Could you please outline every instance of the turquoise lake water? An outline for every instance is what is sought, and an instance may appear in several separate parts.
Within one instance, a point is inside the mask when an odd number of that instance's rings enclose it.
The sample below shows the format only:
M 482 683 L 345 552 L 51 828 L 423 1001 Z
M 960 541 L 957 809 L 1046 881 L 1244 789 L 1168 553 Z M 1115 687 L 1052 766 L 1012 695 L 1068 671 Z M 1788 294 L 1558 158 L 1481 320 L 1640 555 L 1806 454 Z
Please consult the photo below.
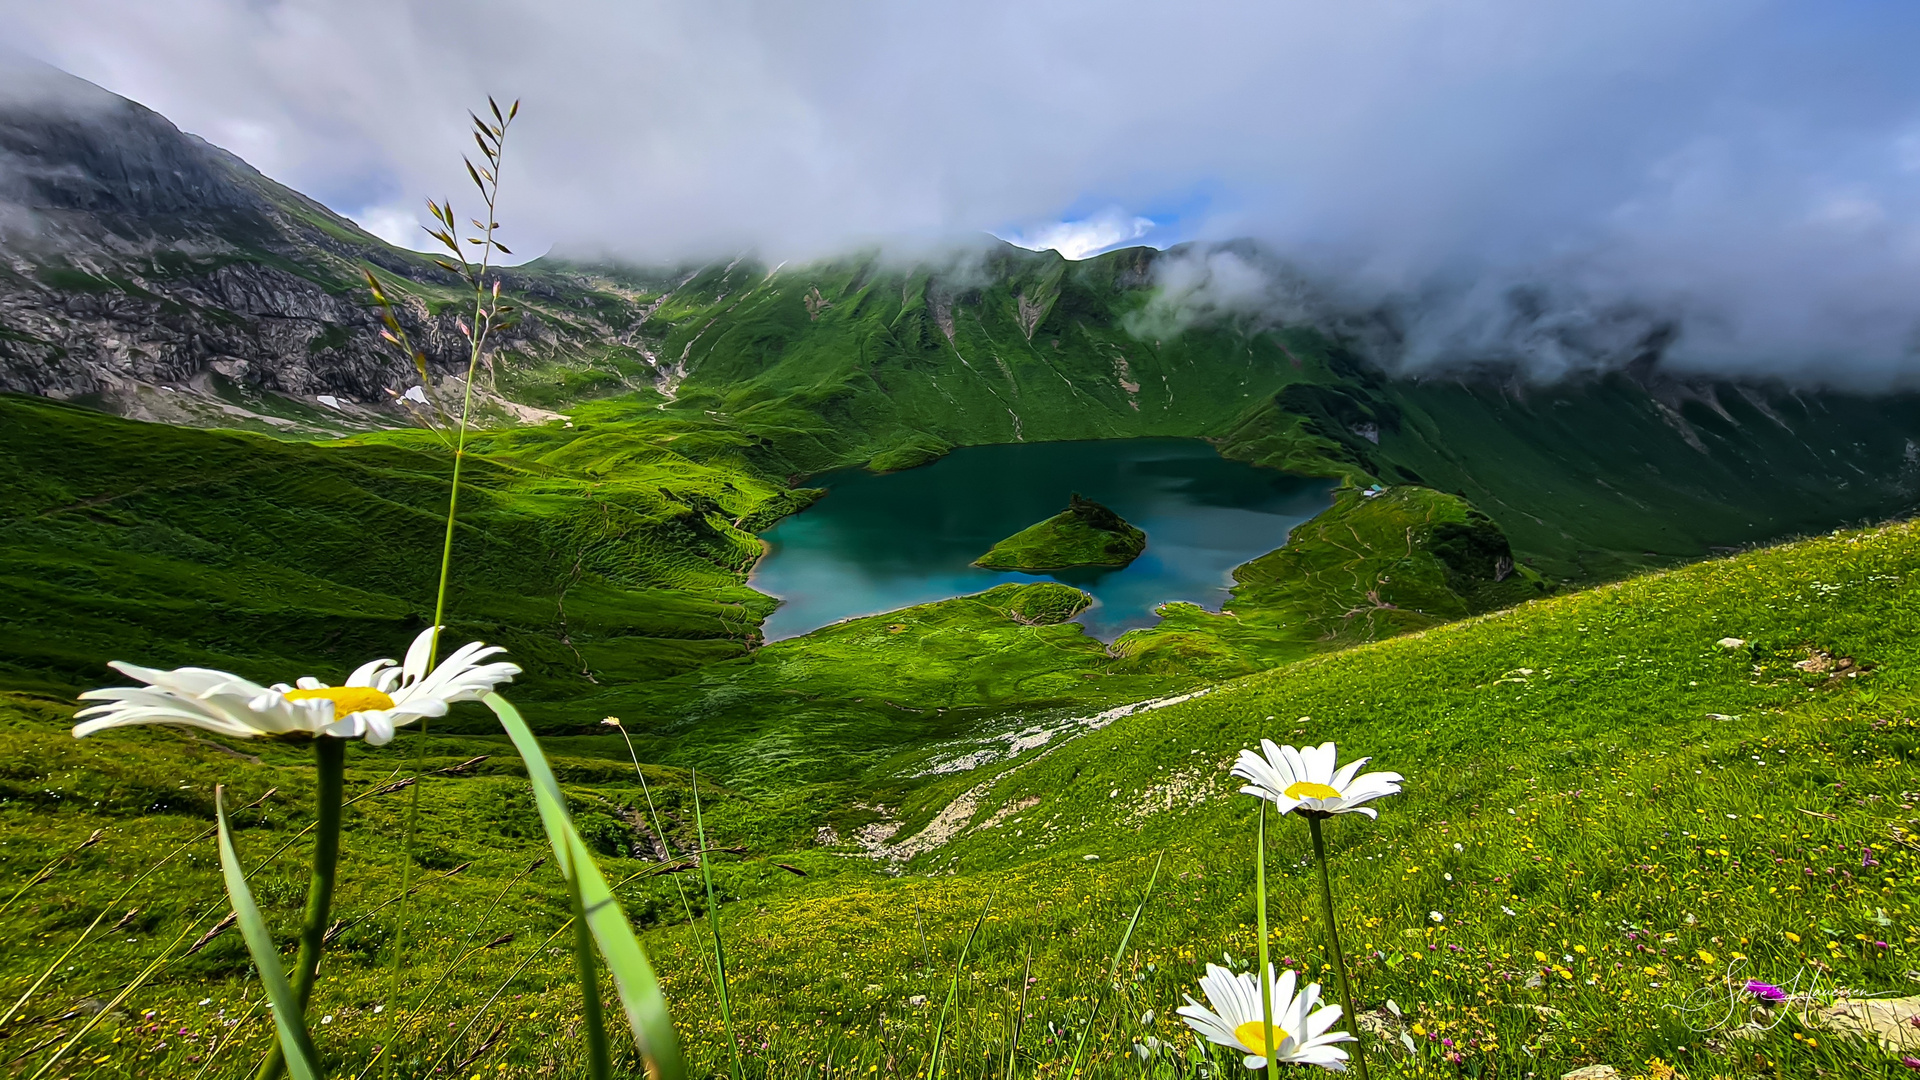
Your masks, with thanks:
M 962 447 L 929 466 L 879 476 L 858 467 L 817 476 L 806 483 L 830 494 L 762 535 L 770 547 L 750 580 L 753 587 L 784 601 L 763 627 L 768 641 L 792 637 L 838 621 L 985 590 L 999 584 L 1051 578 L 1088 591 L 1096 604 L 1076 620 L 1102 641 L 1158 621 L 1153 609 L 1167 601 L 1184 599 L 1216 611 L 1228 597 L 1232 568 L 1284 544 L 1289 530 L 1329 506 L 1333 481 L 1295 477 L 1221 458 L 1207 442 L 1194 439 L 1136 439 Z M 985 570 L 969 565 L 999 540 L 1063 510 L 1074 491 L 1106 504 L 1148 534 L 1146 552 L 1123 569 L 1080 569 L 1034 574 Z

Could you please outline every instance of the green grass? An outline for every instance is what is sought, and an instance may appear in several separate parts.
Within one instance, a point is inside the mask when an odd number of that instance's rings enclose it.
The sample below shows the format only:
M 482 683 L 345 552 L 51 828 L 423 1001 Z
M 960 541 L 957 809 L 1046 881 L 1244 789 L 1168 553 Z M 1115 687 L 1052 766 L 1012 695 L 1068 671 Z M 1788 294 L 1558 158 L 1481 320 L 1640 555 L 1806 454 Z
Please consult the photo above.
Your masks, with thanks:
M 1126 522 L 1107 507 L 1075 495 L 1068 509 L 1002 540 L 975 561 L 975 565 L 1000 570 L 1048 570 L 1082 566 L 1124 567 L 1146 549 L 1146 533 Z
M 0 451 L 9 466 L 0 477 L 0 575 L 13 601 L 0 616 L 0 680 L 17 688 L 71 692 L 106 679 L 104 661 L 116 658 L 261 671 L 333 671 L 394 648 L 430 616 L 434 568 L 420 554 L 437 550 L 444 517 L 449 456 L 424 432 L 383 433 L 323 446 L 127 422 L 44 401 L 0 397 Z M 674 452 L 672 423 L 661 419 L 648 436 L 624 428 L 610 441 L 591 423 L 498 433 L 477 439 L 457 548 L 453 632 L 509 646 L 528 670 L 519 693 L 531 700 L 565 699 L 624 680 L 659 678 L 744 653 L 769 600 L 740 586 L 759 544 L 733 522 L 786 512 L 806 500 L 764 474 L 707 466 Z
M 1251 955 L 1251 803 L 1223 770 L 1256 737 L 1336 741 L 1408 777 L 1377 823 L 1343 817 L 1330 829 L 1337 888 L 1364 1009 L 1393 998 L 1424 1031 L 1455 1041 L 1463 1066 L 1440 1063 L 1441 1043 L 1417 1035 L 1418 1060 L 1373 1043 L 1382 1075 L 1550 1075 L 1598 1059 L 1643 1072 L 1655 1057 L 1696 1076 L 1896 1075 L 1897 1064 L 1828 1032 L 1785 1024 L 1751 1044 L 1711 1028 L 1731 999 L 1725 976 L 1900 994 L 1913 963 L 1915 854 L 1905 837 L 1920 786 L 1920 662 L 1911 633 L 1920 529 L 1904 525 L 1811 540 L 1547 600 L 1287 665 L 1161 708 L 1093 720 L 1090 706 L 1032 718 L 1026 737 L 942 775 L 929 820 L 946 842 L 904 851 L 898 878 L 844 833 L 805 838 L 763 828 L 763 799 L 725 779 L 702 798 L 714 841 L 748 846 L 716 869 L 749 1075 L 790 1075 L 831 1057 L 849 1075 L 914 1073 L 932 1035 L 929 1011 L 908 999 L 942 1000 L 963 942 L 989 896 L 999 897 L 974 941 L 947 1030 L 950 1075 L 998 1075 L 1028 947 L 1033 971 L 1017 1075 L 1060 1069 L 1093 993 L 1113 998 L 1092 1038 L 1096 1075 L 1137 1075 L 1131 1045 L 1148 1034 L 1186 1046 L 1170 1013 L 1208 958 Z M 296 748 L 246 743 L 258 766 L 185 733 L 160 730 L 70 740 L 59 702 L 10 697 L 0 751 L 0 872 L 23 884 L 56 853 L 107 829 L 6 915 L 11 943 L 0 976 L 22 987 L 101 909 L 130 922 L 83 949 L 4 1038 L 11 1057 L 61 1032 L 176 938 L 188 943 L 225 908 L 206 840 L 120 901 L 121 884 L 206 825 L 213 782 L 231 783 L 236 804 L 280 792 L 240 820 L 239 847 L 250 864 L 291 838 L 310 817 L 308 768 Z M 498 986 L 501 1003 L 454 1046 L 456 1061 L 493 1039 L 472 1071 L 576 1070 L 568 955 L 540 943 L 565 920 L 565 895 L 547 867 L 522 876 L 543 843 L 519 766 L 501 738 L 430 736 L 427 769 L 490 753 L 471 773 L 429 776 L 423 794 L 425 886 L 412 907 L 405 986 L 423 993 L 465 941 L 480 946 L 435 998 L 400 1059 L 424 1067 Z M 386 1036 L 384 943 L 404 797 L 373 795 L 350 809 L 338 909 L 348 921 L 316 994 L 321 1052 L 336 1069 L 364 1061 Z M 161 974 L 82 1044 L 72 1075 L 192 1076 L 209 1035 L 245 1012 L 251 985 L 240 944 L 231 932 Z M 673 874 L 623 886 L 701 1071 L 726 1068 L 699 932 L 683 928 L 702 900 Z M 659 864 L 626 856 L 653 848 L 622 746 L 602 737 L 547 739 L 576 813 L 616 881 Z M 1275 951 L 1295 963 L 1319 964 L 1304 830 L 1282 821 L 1274 852 Z M 301 900 L 298 841 L 254 880 L 267 915 L 289 934 Z M 648 768 L 676 851 L 690 844 L 686 773 Z M 1168 861 L 1113 989 L 1099 986 L 1157 852 Z M 349 792 L 377 790 L 412 754 L 405 738 L 393 748 L 349 755 Z M 258 1009 L 213 1072 L 236 1072 L 266 1046 Z M 901 820 L 907 804 L 868 772 L 868 823 Z M 843 767 L 842 753 L 796 739 L 791 769 Z M 1852 661 L 1817 674 L 1792 665 L 1825 655 Z M 1187 1074 L 1162 1055 L 1148 1075 Z M 908 819 L 894 843 L 924 831 Z
M 1378 640 L 1546 595 L 1549 585 L 1525 565 L 1517 565 L 1502 530 L 1461 499 L 1424 488 L 1405 486 L 1375 492 L 1344 488 L 1330 509 L 1294 529 L 1285 546 L 1236 568 L 1233 595 L 1218 614 L 1184 602 L 1163 605 L 1161 623 L 1122 635 L 1114 650 L 1126 659 L 1121 670 L 1199 673 L 1211 678 L 1231 677 L 1330 649 Z

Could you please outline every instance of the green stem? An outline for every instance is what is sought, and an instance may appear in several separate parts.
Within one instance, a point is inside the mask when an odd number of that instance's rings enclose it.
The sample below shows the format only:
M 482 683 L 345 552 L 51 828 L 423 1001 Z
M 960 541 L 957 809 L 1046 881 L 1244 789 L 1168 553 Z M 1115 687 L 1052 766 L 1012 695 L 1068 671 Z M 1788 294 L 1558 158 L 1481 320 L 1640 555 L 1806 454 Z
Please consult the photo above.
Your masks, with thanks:
M 318 805 L 312 873 L 294 974 L 294 990 L 303 1015 L 309 1003 L 319 967 L 329 924 L 339 851 L 344 791 L 345 738 L 322 736 L 315 739 L 318 786 Z M 256 1074 L 256 1080 L 275 1080 L 285 1069 L 284 1049 L 276 1042 Z
M 1257 834 L 1256 875 L 1258 940 L 1257 953 L 1258 970 L 1256 977 L 1260 984 L 1264 1030 L 1263 1056 L 1268 1060 L 1264 1073 L 1270 1078 L 1275 1075 L 1271 1054 L 1275 1045 L 1269 952 L 1269 935 L 1265 863 L 1266 841 L 1266 800 L 1261 799 Z
M 691 774 L 692 792 L 696 814 L 697 838 L 700 846 L 699 861 L 706 893 L 707 907 L 713 943 L 719 1002 L 724 1026 L 732 1052 L 731 1066 L 734 1080 L 743 1080 L 744 1075 L 739 1043 L 734 1029 L 723 942 L 721 935 L 718 907 L 714 891 L 702 810 L 698 789 L 698 777 L 696 771 Z
M 581 893 L 577 881 L 569 881 L 574 917 L 575 956 L 577 972 L 583 994 L 582 1019 L 588 1044 L 589 1074 L 594 1080 L 609 1080 L 612 1076 L 611 1058 L 594 960 L 594 947 Z
M 1370 1080 L 1363 1046 L 1360 1041 L 1362 1034 L 1350 987 L 1349 977 L 1338 935 L 1327 859 L 1322 832 L 1321 817 L 1309 815 L 1307 819 L 1320 875 L 1323 914 L 1328 937 L 1329 950 L 1332 955 L 1348 1029 L 1355 1037 L 1353 1057 L 1360 1080 Z

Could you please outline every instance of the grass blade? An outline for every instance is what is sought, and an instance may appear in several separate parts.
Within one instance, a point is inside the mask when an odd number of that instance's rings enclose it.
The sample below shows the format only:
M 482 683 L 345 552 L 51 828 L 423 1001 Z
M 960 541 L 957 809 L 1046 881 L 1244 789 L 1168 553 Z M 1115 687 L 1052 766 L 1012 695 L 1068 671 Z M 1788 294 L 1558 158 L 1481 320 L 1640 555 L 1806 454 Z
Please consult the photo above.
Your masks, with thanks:
M 497 693 L 489 693 L 484 700 L 500 720 L 526 766 L 536 799 L 536 804 L 562 874 L 578 892 L 585 921 L 609 969 L 636 1043 L 656 1080 L 682 1080 L 684 1066 L 678 1042 L 656 974 L 606 880 L 572 824 L 561 789 L 537 740 L 515 707 Z
M 699 796 L 697 770 L 691 774 L 696 821 L 697 839 L 700 848 L 699 863 L 704 884 L 717 973 L 716 983 L 723 1022 L 732 1052 L 731 1064 L 734 1080 L 743 1080 L 743 1067 L 739 1044 L 732 1020 L 730 991 L 725 962 L 724 944 L 720 932 L 718 909 L 712 882 L 702 808 Z
M 280 1044 L 285 1054 L 288 1070 L 295 1080 L 320 1080 L 315 1051 L 296 996 L 287 980 L 269 932 L 251 894 L 233 842 L 223 800 L 224 787 L 215 787 L 219 852 L 226 889 L 248 949 L 254 961 L 274 1013 L 274 1020 Z
M 1015 1062 L 1019 1043 L 1024 1030 L 1024 1022 L 1027 1016 L 1028 992 L 1032 979 L 1033 939 L 1029 937 L 1024 965 L 1021 977 L 1020 992 L 1012 1027 L 1012 1033 L 1008 1049 L 1005 1080 L 1014 1080 Z
M 1157 878 L 1164 861 L 1164 851 L 1158 858 L 1148 885 L 1130 920 L 1113 957 L 1105 987 L 1110 988 L 1117 977 L 1119 967 L 1157 882 Z M 1067 1075 L 1070 1080 L 1079 1073 L 1084 1053 L 1094 1022 L 1104 998 L 1104 995 L 1093 1000 L 1088 1017 L 1076 1046 L 1075 1052 Z
M 949 1012 L 956 1004 L 961 975 L 964 971 L 967 958 L 990 911 L 994 898 L 990 896 L 962 948 L 951 983 L 949 993 L 938 1017 L 934 1034 L 927 1076 L 928 1080 L 933 1080 L 939 1074 L 947 1017 Z

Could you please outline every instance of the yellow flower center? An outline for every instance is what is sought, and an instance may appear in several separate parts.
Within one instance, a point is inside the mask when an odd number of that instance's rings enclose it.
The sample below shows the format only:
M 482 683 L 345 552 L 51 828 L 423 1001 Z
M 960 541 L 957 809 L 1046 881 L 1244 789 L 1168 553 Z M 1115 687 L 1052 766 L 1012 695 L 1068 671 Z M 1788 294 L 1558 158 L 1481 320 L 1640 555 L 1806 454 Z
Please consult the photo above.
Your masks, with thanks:
M 1299 781 L 1288 786 L 1283 793 L 1288 797 L 1295 800 L 1336 798 L 1340 795 L 1339 790 L 1329 785 L 1305 781 Z
M 1235 1030 L 1235 1035 L 1242 1045 L 1248 1047 L 1252 1054 L 1263 1057 L 1267 1055 L 1267 1049 L 1265 1041 L 1265 1025 L 1263 1019 L 1240 1024 Z M 1283 1044 L 1290 1035 L 1276 1023 L 1273 1030 L 1276 1041 Z
M 388 694 L 369 687 L 333 687 L 314 689 L 298 689 L 285 693 L 285 698 L 290 701 L 325 699 L 335 702 L 335 717 L 342 717 L 358 712 L 393 709 L 396 703 Z

